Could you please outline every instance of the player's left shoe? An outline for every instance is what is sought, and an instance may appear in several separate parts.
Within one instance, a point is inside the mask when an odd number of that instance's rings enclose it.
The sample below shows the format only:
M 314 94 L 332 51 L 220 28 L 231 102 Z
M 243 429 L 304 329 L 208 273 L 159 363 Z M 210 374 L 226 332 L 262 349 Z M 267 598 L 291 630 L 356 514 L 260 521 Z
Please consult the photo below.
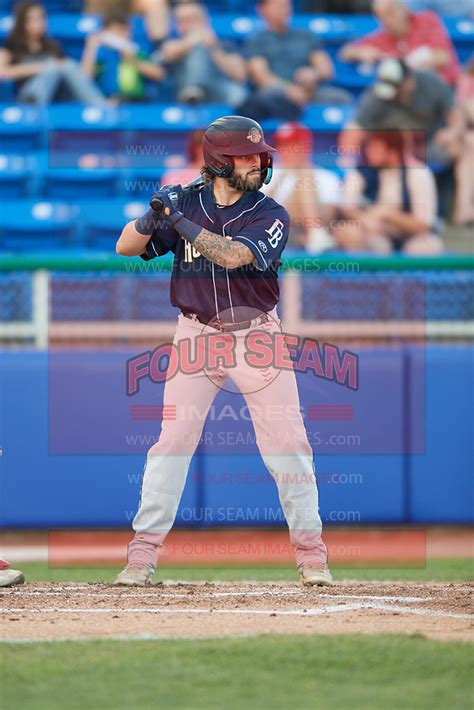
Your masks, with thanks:
M 154 584 L 150 579 L 155 571 L 150 567 L 138 565 L 132 565 L 128 564 L 117 576 L 114 585 L 119 586 L 138 586 L 142 587 Z
M 301 581 L 304 586 L 327 586 L 334 585 L 335 583 L 327 566 L 323 566 L 319 567 L 303 567 L 299 568 L 299 576 Z
M 24 574 L 18 570 L 11 569 L 8 562 L 2 558 L 0 558 L 0 587 L 11 587 L 11 586 L 23 584 L 25 580 Z

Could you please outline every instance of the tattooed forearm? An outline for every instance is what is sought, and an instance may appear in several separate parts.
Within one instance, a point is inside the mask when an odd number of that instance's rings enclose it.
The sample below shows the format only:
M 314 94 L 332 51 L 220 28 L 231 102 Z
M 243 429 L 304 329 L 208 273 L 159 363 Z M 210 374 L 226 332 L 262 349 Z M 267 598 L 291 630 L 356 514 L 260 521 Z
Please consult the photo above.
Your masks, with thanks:
M 255 256 L 249 248 L 240 242 L 233 241 L 209 231 L 204 228 L 192 244 L 200 254 L 215 263 L 228 269 L 234 269 L 251 263 L 255 261 Z

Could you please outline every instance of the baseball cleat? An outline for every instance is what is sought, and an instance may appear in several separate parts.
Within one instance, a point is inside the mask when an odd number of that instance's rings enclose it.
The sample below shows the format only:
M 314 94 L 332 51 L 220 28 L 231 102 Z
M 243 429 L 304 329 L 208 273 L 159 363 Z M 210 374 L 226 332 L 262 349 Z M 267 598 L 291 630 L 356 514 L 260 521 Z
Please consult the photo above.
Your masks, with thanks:
M 114 585 L 133 586 L 145 586 L 153 584 L 150 578 L 153 574 L 154 570 L 148 566 L 128 565 L 117 575 Z
M 25 579 L 24 575 L 21 571 L 12 569 L 9 566 L 8 562 L 0 558 L 0 587 L 10 587 L 15 585 L 19 585 L 24 583 Z
M 301 581 L 304 586 L 327 586 L 334 585 L 335 583 L 327 566 L 323 566 L 319 567 L 303 567 L 299 569 L 299 576 Z

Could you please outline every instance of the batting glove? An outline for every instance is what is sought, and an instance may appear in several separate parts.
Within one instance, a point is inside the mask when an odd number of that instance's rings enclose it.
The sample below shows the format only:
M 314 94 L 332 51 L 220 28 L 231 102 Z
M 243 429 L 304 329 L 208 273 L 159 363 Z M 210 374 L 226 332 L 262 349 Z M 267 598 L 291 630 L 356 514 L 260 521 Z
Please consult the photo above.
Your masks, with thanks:
M 180 185 L 169 186 L 164 186 L 154 193 L 150 201 L 150 209 L 141 217 L 135 221 L 135 227 L 138 232 L 144 236 L 148 236 L 152 234 L 154 230 L 159 229 L 160 222 L 166 221 L 172 224 L 181 214 L 178 209 L 183 191 Z M 166 207 L 169 211 L 168 215 L 165 211 Z M 159 201 L 154 205 L 155 200 Z
M 157 198 L 162 202 L 163 206 L 161 213 L 164 219 L 169 223 L 189 242 L 193 243 L 202 230 L 202 227 L 187 219 L 179 209 L 183 190 L 180 185 L 165 186 L 155 193 L 152 199 Z
M 179 209 L 183 192 L 181 185 L 165 185 L 155 192 L 152 198 L 151 203 L 156 199 L 161 201 L 163 205 L 163 216 L 166 218 L 171 218 L 173 214 L 177 212 Z M 165 213 L 166 207 L 167 211 Z

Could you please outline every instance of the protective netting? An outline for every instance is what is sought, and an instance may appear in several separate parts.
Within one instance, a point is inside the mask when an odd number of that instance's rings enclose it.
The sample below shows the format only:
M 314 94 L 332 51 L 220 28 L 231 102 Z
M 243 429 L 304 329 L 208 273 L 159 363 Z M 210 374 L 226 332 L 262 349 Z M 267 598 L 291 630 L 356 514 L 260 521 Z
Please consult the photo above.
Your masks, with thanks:
M 32 317 L 32 282 L 31 273 L 17 273 L 0 273 L 0 322 L 29 321 Z
M 414 321 L 421 320 L 466 321 L 474 318 L 474 274 L 469 272 L 432 273 L 428 272 L 408 273 L 378 272 L 370 274 L 350 274 L 327 276 L 318 276 L 309 273 L 302 276 L 301 293 L 302 310 L 301 314 L 302 320 L 366 320 L 393 320 Z
M 57 273 L 52 275 L 50 290 L 51 294 L 51 321 L 57 321 L 156 321 L 176 319 L 177 310 L 169 304 L 169 273 L 134 276 L 102 272 L 100 273 L 81 273 L 77 274 Z
M 453 338 L 470 334 L 465 325 L 474 320 L 474 271 L 452 269 L 443 271 L 372 271 L 339 274 L 284 271 L 281 275 L 281 316 L 297 328 L 306 324 L 334 325 L 335 329 L 344 322 L 350 324 L 351 337 L 357 337 L 357 323 L 361 321 L 361 332 L 367 333 L 367 323 L 381 324 L 443 322 L 443 337 L 449 337 L 452 329 Z M 31 323 L 34 333 L 30 335 L 37 344 L 49 323 L 51 333 L 57 325 L 64 335 L 63 323 L 76 327 L 74 340 L 79 343 L 82 335 L 77 329 L 83 322 L 85 327 L 95 323 L 95 336 L 102 337 L 96 326 L 104 323 L 109 329 L 122 324 L 131 333 L 138 322 L 169 326 L 175 322 L 178 311 L 169 304 L 169 272 L 135 273 L 96 269 L 85 271 L 7 271 L 0 274 L 0 341 L 26 340 L 25 323 Z M 375 328 L 376 337 L 384 332 Z

